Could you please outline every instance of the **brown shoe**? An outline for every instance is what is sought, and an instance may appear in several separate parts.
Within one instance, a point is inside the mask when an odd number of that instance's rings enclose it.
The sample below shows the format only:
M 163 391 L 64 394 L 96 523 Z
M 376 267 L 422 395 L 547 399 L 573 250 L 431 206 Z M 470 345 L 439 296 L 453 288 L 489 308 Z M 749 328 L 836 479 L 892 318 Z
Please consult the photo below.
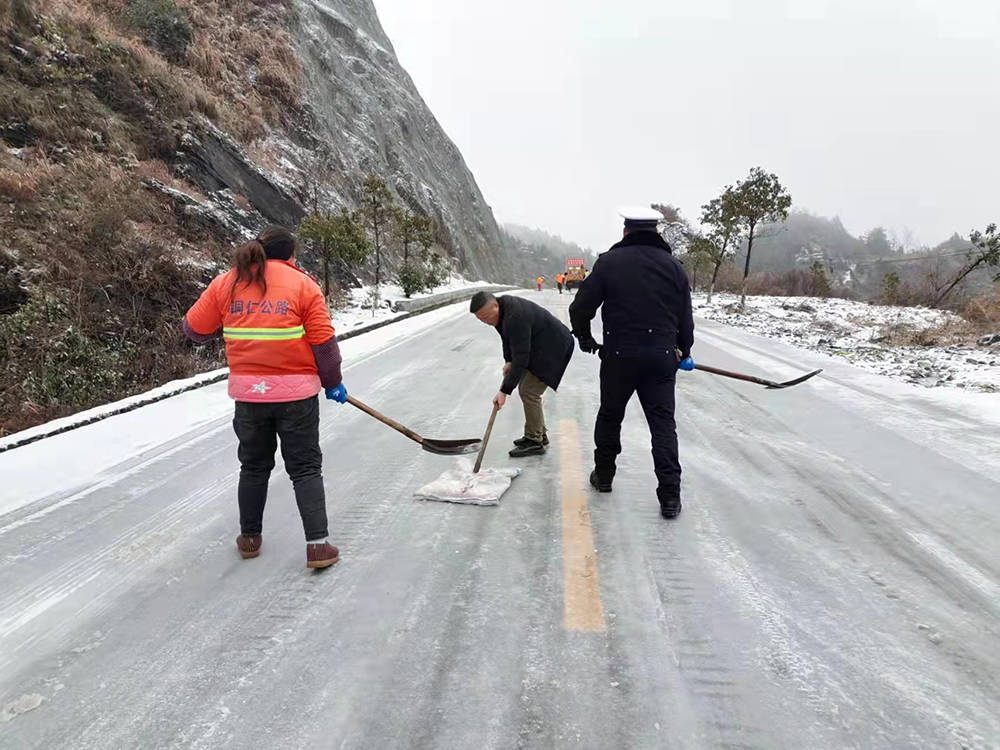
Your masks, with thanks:
M 331 545 L 327 542 L 320 544 L 315 544 L 307 543 L 307 568 L 325 568 L 336 564 L 339 560 L 339 551 L 337 547 Z
M 249 559 L 259 556 L 262 543 L 262 535 L 244 535 L 242 534 L 237 537 L 236 543 L 239 551 L 243 559 Z

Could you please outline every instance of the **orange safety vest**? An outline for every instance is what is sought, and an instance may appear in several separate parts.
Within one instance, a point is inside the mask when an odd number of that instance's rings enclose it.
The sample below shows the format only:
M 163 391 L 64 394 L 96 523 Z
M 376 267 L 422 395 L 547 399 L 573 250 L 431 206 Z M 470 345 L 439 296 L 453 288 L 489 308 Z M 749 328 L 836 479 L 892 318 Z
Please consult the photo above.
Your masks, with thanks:
M 187 313 L 187 323 L 197 333 L 208 335 L 222 328 L 230 372 L 230 395 L 239 400 L 293 400 L 315 396 L 320 386 L 317 366 L 311 346 L 327 342 L 336 334 L 319 284 L 289 261 L 268 260 L 265 272 L 266 292 L 259 285 L 241 286 L 234 291 L 235 269 L 217 276 Z M 242 393 L 245 388 L 256 388 L 252 395 Z

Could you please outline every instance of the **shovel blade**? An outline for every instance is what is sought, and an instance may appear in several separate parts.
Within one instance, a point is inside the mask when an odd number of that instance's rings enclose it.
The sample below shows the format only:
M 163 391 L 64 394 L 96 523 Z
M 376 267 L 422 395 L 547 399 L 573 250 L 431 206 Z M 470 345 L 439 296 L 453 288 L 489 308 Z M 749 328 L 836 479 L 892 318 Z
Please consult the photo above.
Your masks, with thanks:
M 438 455 L 458 455 L 478 452 L 482 441 L 481 439 L 446 440 L 437 440 L 424 438 L 422 441 L 423 450 Z
M 822 369 L 818 369 L 800 377 L 792 380 L 781 383 L 775 383 L 767 386 L 768 389 L 780 389 L 790 387 L 802 383 L 818 374 L 822 372 Z

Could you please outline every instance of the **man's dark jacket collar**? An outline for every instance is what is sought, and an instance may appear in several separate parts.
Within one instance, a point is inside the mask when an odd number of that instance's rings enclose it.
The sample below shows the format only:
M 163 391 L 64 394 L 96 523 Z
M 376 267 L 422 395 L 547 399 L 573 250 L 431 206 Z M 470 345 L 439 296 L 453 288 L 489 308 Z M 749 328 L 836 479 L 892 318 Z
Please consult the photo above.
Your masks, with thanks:
M 610 250 L 623 247 L 636 246 L 647 246 L 656 247 L 663 249 L 672 254 L 672 249 L 668 243 L 656 232 L 652 231 L 635 231 L 627 233 L 621 241 L 611 247 Z

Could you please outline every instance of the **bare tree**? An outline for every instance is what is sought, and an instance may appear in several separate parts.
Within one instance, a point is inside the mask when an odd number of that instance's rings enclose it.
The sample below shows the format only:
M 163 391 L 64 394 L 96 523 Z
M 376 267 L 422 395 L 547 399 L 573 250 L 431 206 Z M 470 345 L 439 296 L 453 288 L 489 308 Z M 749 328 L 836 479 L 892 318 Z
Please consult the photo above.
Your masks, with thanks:
M 671 204 L 654 204 L 649 205 L 652 209 L 657 211 L 662 214 L 664 221 L 669 223 L 678 222 L 684 222 L 679 209 Z
M 707 272 L 713 268 L 712 251 L 709 240 L 702 235 L 693 235 L 689 241 L 683 259 L 685 266 L 691 273 L 691 290 L 697 292 L 699 274 L 703 271 Z
M 995 223 L 990 223 L 984 232 L 973 231 L 969 237 L 974 247 L 969 250 L 967 263 L 958 271 L 952 279 L 933 301 L 932 306 L 936 307 L 953 291 L 955 287 L 977 268 L 981 266 L 995 266 L 1000 265 L 1000 234 Z M 993 280 L 1000 280 L 1000 273 L 998 273 Z
M 375 274 L 375 285 L 371 297 L 372 315 L 380 303 L 380 292 L 382 253 L 393 217 L 394 207 L 394 199 L 384 180 L 373 173 L 364 179 L 362 185 L 362 206 L 360 211 L 371 234 L 376 263 Z
M 302 189 L 306 197 L 307 206 L 310 213 L 319 213 L 321 209 L 326 203 L 325 188 L 332 183 L 335 172 L 335 158 L 329 149 L 321 147 L 314 156 L 303 171 Z

